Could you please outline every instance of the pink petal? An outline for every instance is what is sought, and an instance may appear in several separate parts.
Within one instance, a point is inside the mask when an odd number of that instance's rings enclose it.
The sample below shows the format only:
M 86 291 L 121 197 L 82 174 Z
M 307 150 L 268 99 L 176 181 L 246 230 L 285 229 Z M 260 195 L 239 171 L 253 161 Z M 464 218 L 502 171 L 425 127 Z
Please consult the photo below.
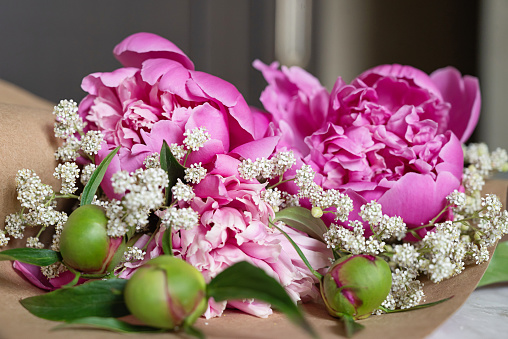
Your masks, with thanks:
M 177 61 L 188 69 L 193 70 L 194 66 L 192 62 L 178 47 L 168 40 L 152 33 L 148 33 L 141 32 L 132 35 L 126 38 L 115 47 L 113 52 L 116 58 L 125 66 L 130 66 L 140 68 L 143 61 L 156 58 L 163 58 Z
M 451 105 L 449 116 L 448 128 L 454 132 L 461 142 L 465 142 L 471 135 L 478 121 L 481 107 L 481 96 L 477 77 L 467 76 L 461 77 L 460 72 L 451 66 L 434 71 L 430 76 L 432 80 L 439 89 L 443 96 L 444 101 L 449 102 Z

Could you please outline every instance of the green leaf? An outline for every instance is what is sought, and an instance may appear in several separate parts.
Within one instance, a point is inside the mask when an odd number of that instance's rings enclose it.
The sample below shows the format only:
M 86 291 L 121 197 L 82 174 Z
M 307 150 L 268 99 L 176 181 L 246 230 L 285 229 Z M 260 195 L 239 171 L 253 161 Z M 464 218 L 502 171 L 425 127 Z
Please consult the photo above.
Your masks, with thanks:
M 216 302 L 227 300 L 257 299 L 271 304 L 273 307 L 286 314 L 291 321 L 300 326 L 311 335 L 317 337 L 311 326 L 304 317 L 301 311 L 294 303 L 281 285 L 273 278 L 269 276 L 261 269 L 246 262 L 240 262 L 231 266 L 220 273 L 209 283 L 207 288 L 208 296 L 214 298 Z
M 366 327 L 365 326 L 355 321 L 353 317 L 349 315 L 345 314 L 341 314 L 341 318 L 345 326 L 346 335 L 349 339 L 350 338 L 357 332 L 364 329 Z
M 127 280 L 114 278 L 116 279 L 91 281 L 81 285 L 69 288 L 56 290 L 45 294 L 27 298 L 19 302 L 31 313 L 41 318 L 58 321 L 69 321 L 81 318 L 90 317 L 120 317 L 130 314 L 124 302 L 123 291 Z
M 86 205 L 92 202 L 97 189 L 102 181 L 108 167 L 114 156 L 116 155 L 120 148 L 120 146 L 118 146 L 106 156 L 95 170 L 91 176 L 90 179 L 84 188 L 81 198 L 80 206 Z
M 401 309 L 397 309 L 391 310 L 386 308 L 382 306 L 379 307 L 381 310 L 387 313 L 397 313 L 421 309 L 437 305 L 447 301 L 453 298 L 453 296 L 447 298 L 445 298 L 438 301 L 428 303 L 415 306 L 409 308 Z
M 495 250 L 488 267 L 479 283 L 476 287 L 479 287 L 495 283 L 506 282 L 508 281 L 508 241 L 498 243 L 496 250 Z
M 94 328 L 98 328 L 115 332 L 124 333 L 156 333 L 165 332 L 165 330 L 148 326 L 134 325 L 115 318 L 93 317 L 86 317 L 67 321 L 66 323 L 57 326 L 53 329 L 59 329 L 71 327 L 75 325 L 82 325 L 89 326 Z
M 22 248 L 13 248 L 15 249 L 10 249 L 0 252 L 0 261 L 5 260 L 16 260 L 21 262 L 35 265 L 40 266 L 47 266 L 55 263 L 61 260 L 61 257 L 59 253 L 48 249 Z
M 295 229 L 303 232 L 314 238 L 324 242 L 323 234 L 328 231 L 328 229 L 325 224 L 320 218 L 316 218 L 312 216 L 311 211 L 303 207 L 296 206 L 294 207 L 289 207 L 281 210 L 275 213 L 275 220 L 284 222 L 287 225 Z
M 172 197 L 171 189 L 177 182 L 178 177 L 183 181 L 185 174 L 185 167 L 181 165 L 172 153 L 168 145 L 164 139 L 160 154 L 160 158 L 161 168 L 166 171 L 168 175 L 168 179 L 169 183 L 165 191 L 166 193 L 166 202 L 168 205 L 171 203 Z

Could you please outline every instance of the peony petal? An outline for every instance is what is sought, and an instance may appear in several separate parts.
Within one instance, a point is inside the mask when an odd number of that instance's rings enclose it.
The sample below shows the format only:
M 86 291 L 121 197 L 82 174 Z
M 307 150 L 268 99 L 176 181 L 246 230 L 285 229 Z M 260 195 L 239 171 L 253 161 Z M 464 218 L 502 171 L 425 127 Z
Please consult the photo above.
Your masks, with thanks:
M 465 142 L 471 136 L 478 121 L 481 107 L 481 96 L 477 77 L 467 76 L 461 77 L 460 72 L 451 66 L 434 71 L 430 76 L 433 81 L 442 94 L 444 100 L 452 105 L 449 115 L 448 129 L 452 130 L 457 136 L 461 142 Z
M 194 66 L 192 62 L 176 45 L 162 37 L 152 33 L 141 32 L 132 35 L 126 38 L 115 47 L 113 52 L 116 58 L 125 66 L 130 66 L 140 68 L 143 61 L 156 58 L 163 58 L 177 61 L 189 70 L 193 70 Z

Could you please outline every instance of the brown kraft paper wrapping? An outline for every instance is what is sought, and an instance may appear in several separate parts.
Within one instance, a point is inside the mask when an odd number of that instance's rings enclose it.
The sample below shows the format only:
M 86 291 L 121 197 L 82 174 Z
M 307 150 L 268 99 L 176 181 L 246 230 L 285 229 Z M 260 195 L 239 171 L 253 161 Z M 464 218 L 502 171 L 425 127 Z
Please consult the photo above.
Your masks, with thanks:
M 27 92 L 0 80 L 0 157 L 1 161 L 0 184 L 0 221 L 3 229 L 5 216 L 16 211 L 20 208 L 16 198 L 15 185 L 15 175 L 18 170 L 24 168 L 34 169 L 44 182 L 58 188 L 58 183 L 52 176 L 55 164 L 53 153 L 57 146 L 57 142 L 52 136 L 53 117 L 51 105 Z M 451 300 L 433 307 L 409 312 L 373 316 L 360 322 L 367 327 L 354 337 L 358 339 L 375 338 L 422 338 L 429 334 L 448 318 L 463 304 L 474 289 L 487 267 L 486 264 L 469 266 L 461 275 L 437 284 L 425 281 L 426 303 L 453 296 Z M 87 328 L 76 328 L 51 331 L 58 323 L 37 318 L 24 309 L 19 303 L 20 299 L 43 293 L 43 291 L 33 286 L 21 277 L 12 269 L 11 262 L 3 261 L 0 265 L 0 294 L 2 301 L 0 308 L 0 339 L 23 338 L 40 338 L 65 339 L 69 337 L 76 338 L 120 338 L 128 335 Z M 205 332 L 207 338 L 308 338 L 305 334 L 278 312 L 264 319 L 258 318 L 233 310 L 227 310 L 222 317 L 207 320 L 203 318 L 197 320 L 196 326 Z M 328 315 L 323 305 L 318 303 L 310 303 L 302 305 L 307 317 L 322 338 L 340 338 L 345 336 L 342 323 Z M 484 191 L 497 194 L 505 204 L 507 181 L 490 181 Z M 166 333 L 162 334 L 135 334 L 136 337 L 151 338 L 186 337 L 182 334 Z M 23 242 L 17 242 L 13 246 L 21 246 Z

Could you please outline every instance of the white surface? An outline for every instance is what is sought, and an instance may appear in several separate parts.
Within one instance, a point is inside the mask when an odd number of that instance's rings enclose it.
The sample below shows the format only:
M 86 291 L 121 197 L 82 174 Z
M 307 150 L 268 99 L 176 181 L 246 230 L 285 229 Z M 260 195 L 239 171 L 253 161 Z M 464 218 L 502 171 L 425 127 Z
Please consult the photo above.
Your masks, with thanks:
M 455 338 L 466 339 L 480 338 L 484 339 L 497 338 L 508 338 L 508 284 L 504 284 L 493 287 L 483 287 L 473 292 L 464 305 L 449 319 L 440 327 L 426 339 L 451 339 Z

